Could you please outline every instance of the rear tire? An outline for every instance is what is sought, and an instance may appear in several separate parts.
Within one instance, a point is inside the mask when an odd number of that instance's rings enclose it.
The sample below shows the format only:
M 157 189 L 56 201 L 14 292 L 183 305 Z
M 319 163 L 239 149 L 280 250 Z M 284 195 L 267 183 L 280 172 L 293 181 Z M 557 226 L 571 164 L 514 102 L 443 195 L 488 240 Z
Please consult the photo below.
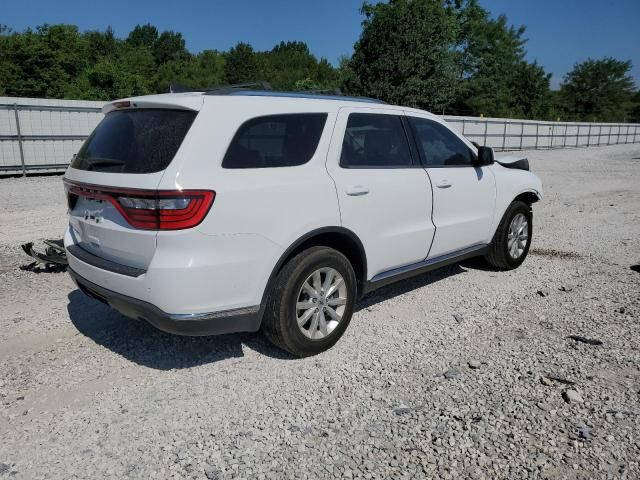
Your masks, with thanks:
M 492 266 L 501 270 L 509 270 L 514 269 L 521 265 L 527 256 L 531 243 L 533 228 L 531 207 L 527 204 L 521 201 L 514 201 L 507 209 L 497 229 L 490 245 L 490 251 L 485 257 L 486 261 Z
M 289 261 L 278 274 L 268 298 L 262 328 L 265 335 L 273 344 L 299 357 L 315 355 L 332 347 L 340 338 L 349 324 L 354 308 L 357 291 L 357 281 L 354 270 L 347 258 L 336 250 L 326 247 L 312 247 L 298 254 Z

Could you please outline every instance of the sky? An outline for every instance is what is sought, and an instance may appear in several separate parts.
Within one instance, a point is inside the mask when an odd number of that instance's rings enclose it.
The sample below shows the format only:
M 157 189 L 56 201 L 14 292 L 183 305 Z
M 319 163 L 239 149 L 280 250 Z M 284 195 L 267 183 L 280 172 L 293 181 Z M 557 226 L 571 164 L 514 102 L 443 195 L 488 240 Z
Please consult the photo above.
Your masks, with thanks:
M 360 0 L 325 0 L 311 2 L 307 0 L 185 0 L 181 1 L 143 0 L 31 0 L 7 1 L 2 8 L 0 22 L 18 31 L 46 23 L 74 23 L 82 30 L 113 28 L 117 36 L 125 37 L 136 24 L 152 23 L 162 30 L 173 30 L 183 33 L 188 50 L 195 53 L 205 49 L 227 50 L 240 41 L 251 43 L 256 50 L 270 49 L 281 40 L 300 40 L 306 42 L 316 56 L 326 58 L 336 66 L 341 55 L 350 55 L 361 30 Z M 535 60 L 552 74 L 552 88 L 557 88 L 565 74 L 579 61 L 608 56 L 623 60 L 631 60 L 633 64 L 632 76 L 640 87 L 640 0 L 479 0 L 495 16 L 505 13 L 511 25 L 526 25 L 528 60 Z

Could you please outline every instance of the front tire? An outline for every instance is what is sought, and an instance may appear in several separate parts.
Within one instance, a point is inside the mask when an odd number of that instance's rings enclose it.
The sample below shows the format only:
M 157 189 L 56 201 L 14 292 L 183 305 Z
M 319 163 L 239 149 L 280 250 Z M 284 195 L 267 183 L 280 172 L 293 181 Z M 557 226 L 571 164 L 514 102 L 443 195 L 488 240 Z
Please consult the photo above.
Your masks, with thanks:
M 503 217 L 497 229 L 490 245 L 490 252 L 484 257 L 490 265 L 501 270 L 509 270 L 514 269 L 521 265 L 527 256 L 530 246 L 533 232 L 532 213 L 530 206 L 522 201 L 514 201 L 508 208 Z
M 354 307 L 357 293 L 357 282 L 354 270 L 347 258 L 336 250 L 326 247 L 312 247 L 298 254 L 290 260 L 278 274 L 268 300 L 262 327 L 264 334 L 272 343 L 296 356 L 303 357 L 314 355 L 331 348 L 340 338 L 350 322 Z

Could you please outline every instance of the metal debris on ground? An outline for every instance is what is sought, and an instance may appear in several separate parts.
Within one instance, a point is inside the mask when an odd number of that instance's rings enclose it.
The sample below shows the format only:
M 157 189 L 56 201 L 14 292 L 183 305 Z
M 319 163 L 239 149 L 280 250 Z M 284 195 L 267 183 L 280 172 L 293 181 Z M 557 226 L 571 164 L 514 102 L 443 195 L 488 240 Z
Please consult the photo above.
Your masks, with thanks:
M 589 338 L 583 336 L 575 335 L 570 335 L 566 338 L 579 342 L 591 345 L 602 345 L 603 343 L 601 340 Z
M 34 250 L 33 246 L 33 242 L 26 243 L 21 246 L 24 252 L 31 257 L 36 260 L 29 264 L 20 267 L 21 270 L 40 272 L 40 271 L 53 272 L 61 272 L 66 271 L 67 263 L 66 253 L 64 248 L 63 239 L 57 240 L 44 240 L 45 248 L 44 253 Z

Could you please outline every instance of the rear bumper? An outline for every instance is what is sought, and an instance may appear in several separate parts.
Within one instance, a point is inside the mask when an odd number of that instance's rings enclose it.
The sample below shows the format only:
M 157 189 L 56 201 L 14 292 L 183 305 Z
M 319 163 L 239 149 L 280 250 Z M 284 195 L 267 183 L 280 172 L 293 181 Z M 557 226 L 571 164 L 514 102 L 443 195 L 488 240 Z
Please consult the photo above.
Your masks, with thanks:
M 70 275 L 81 291 L 89 296 L 107 304 L 129 318 L 144 320 L 160 330 L 173 334 L 194 336 L 213 335 L 242 332 L 256 332 L 260 326 L 260 316 L 261 310 L 259 306 L 240 308 L 218 312 L 190 314 L 170 314 L 147 302 L 104 288 L 89 281 L 81 276 L 71 268 L 68 268 Z

